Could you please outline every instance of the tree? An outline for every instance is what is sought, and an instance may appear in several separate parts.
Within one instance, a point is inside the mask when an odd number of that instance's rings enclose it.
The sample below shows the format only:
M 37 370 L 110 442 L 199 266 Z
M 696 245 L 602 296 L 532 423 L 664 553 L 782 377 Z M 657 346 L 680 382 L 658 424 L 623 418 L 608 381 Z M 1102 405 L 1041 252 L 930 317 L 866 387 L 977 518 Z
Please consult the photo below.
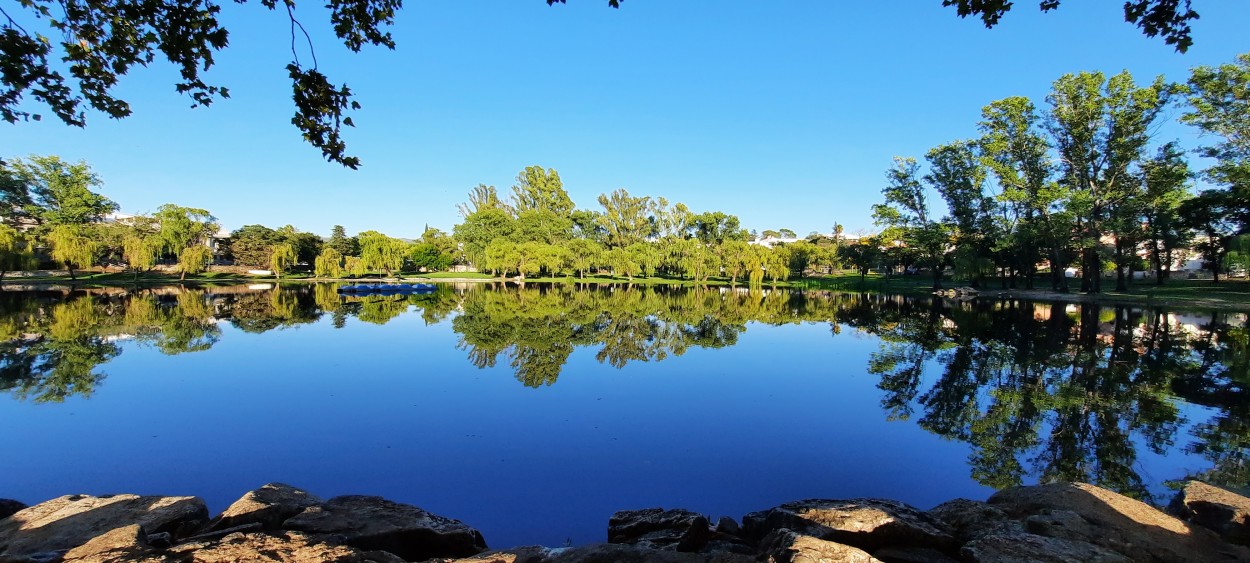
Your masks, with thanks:
M 11 227 L 20 227 L 28 218 L 27 212 L 31 209 L 32 201 L 28 186 L 5 161 L 0 160 L 0 221 Z
M 159 226 L 159 238 L 162 244 L 161 250 L 168 255 L 179 256 L 184 249 L 192 245 L 207 245 L 220 227 L 215 218 L 205 209 L 183 207 L 172 204 L 166 204 L 159 207 L 154 217 Z
M 471 263 L 481 267 L 485 254 L 485 250 L 490 243 L 498 239 L 510 239 L 516 228 L 516 221 L 506 212 L 497 208 L 487 208 L 467 216 L 463 222 L 455 226 L 453 230 L 455 238 L 463 244 L 463 251 L 467 260 Z
M 274 273 L 276 278 L 280 279 L 282 274 L 291 268 L 296 262 L 297 255 L 294 247 L 289 243 L 281 243 L 274 246 L 270 255 L 270 266 Z
M 1174 263 L 1174 251 L 1188 243 L 1189 231 L 1183 225 L 1179 211 L 1181 204 L 1189 197 L 1188 188 L 1192 175 L 1183 154 L 1175 143 L 1168 143 L 1158 149 L 1157 156 L 1141 163 L 1141 180 L 1144 186 L 1142 214 L 1146 224 L 1146 247 L 1156 273 L 1156 284 L 1162 285 L 1169 274 Z
M 1064 75 L 1054 83 L 1052 93 L 1046 98 L 1052 105 L 1047 125 L 1062 163 L 1060 169 L 1065 184 L 1072 190 L 1065 204 L 1077 219 L 1077 232 L 1082 253 L 1082 290 L 1091 293 L 1101 292 L 1102 255 L 1099 248 L 1112 210 L 1131 197 L 1136 184 L 1130 169 L 1141 161 L 1155 121 L 1161 114 L 1176 88 L 1160 76 L 1149 86 L 1137 87 L 1130 73 L 1123 72 L 1107 79 L 1102 73 L 1084 73 Z
M 303 232 L 291 225 L 286 225 L 274 231 L 280 242 L 289 243 L 296 250 L 296 264 L 311 264 L 320 253 L 323 243 L 322 238 L 312 233 Z
M 230 253 L 235 263 L 255 267 L 262 267 L 268 264 L 275 245 L 282 241 L 282 237 L 274 230 L 262 225 L 246 225 L 231 233 L 229 248 Z
M 29 240 L 21 233 L 12 227 L 0 222 L 0 281 L 2 281 L 5 274 L 10 271 L 24 270 L 33 266 L 34 258 Z
M 1203 256 L 1205 264 L 1213 273 L 1213 283 L 1218 283 L 1224 259 L 1229 249 L 1235 226 L 1233 218 L 1236 211 L 1234 201 L 1230 194 L 1223 190 L 1214 189 L 1203 191 L 1197 196 L 1183 202 L 1178 210 L 1184 225 L 1202 234 L 1195 246 Z
M 347 238 L 344 227 L 340 225 L 333 225 L 330 239 L 325 244 L 329 247 L 335 249 L 342 257 L 354 256 L 359 256 L 360 250 L 358 241 L 355 237 Z
M 162 247 L 161 241 L 155 237 L 142 235 L 138 233 L 127 235 L 123 242 L 123 255 L 129 267 L 132 271 L 136 280 L 140 273 L 150 270 L 155 264 Z
M 622 248 L 646 240 L 653 234 L 655 226 L 649 214 L 652 208 L 650 197 L 644 196 L 632 197 L 625 188 L 620 188 L 610 194 L 600 194 L 598 201 L 605 211 L 597 217 L 605 232 L 607 244 L 612 247 Z
M 180 279 L 185 279 L 186 275 L 196 275 L 205 272 L 212 259 L 212 251 L 208 247 L 200 245 L 187 246 L 182 250 L 178 257 L 178 264 L 180 272 Z
M 740 227 L 739 220 L 737 216 L 717 211 L 715 212 L 707 212 L 691 216 L 690 220 L 695 238 L 706 244 L 719 244 L 727 240 L 740 240 L 745 241 L 749 234 Z
M 753 252 L 751 245 L 743 241 L 726 241 L 719 249 L 721 256 L 721 262 L 726 274 L 730 276 L 730 285 L 736 285 L 739 276 L 748 272 Z
M 388 278 L 395 272 L 402 269 L 404 259 L 407 253 L 407 243 L 401 240 L 390 237 L 376 231 L 366 231 L 357 235 L 361 246 L 361 259 L 365 268 L 372 271 L 383 270 Z
M 871 268 L 880 262 L 881 252 L 876 240 L 870 237 L 865 237 L 852 244 L 840 247 L 839 251 L 846 262 L 850 264 L 859 272 L 862 282 Z
M 783 238 L 792 239 L 797 238 L 797 234 L 793 230 L 786 228 L 782 228 L 778 230 L 779 235 Z
M 1199 14 L 1191 8 L 1191 0 L 1125 0 L 1124 5 L 1125 21 L 1136 25 L 1148 37 L 1161 36 L 1167 45 L 1174 45 L 1177 51 L 1183 53 L 1193 44 L 1191 33 L 1190 22 L 1199 18 Z M 1013 7 L 1013 0 L 943 0 L 943 6 L 955 6 L 959 17 L 978 16 L 988 29 L 998 24 L 1003 15 Z M 1045 12 L 1058 8 L 1061 0 L 1040 0 L 1040 9 Z
M 949 243 L 948 227 L 933 220 L 930 213 L 926 191 L 918 176 L 919 166 L 914 158 L 895 157 L 895 167 L 887 172 L 887 185 L 882 191 L 885 196 L 886 203 L 873 205 L 873 216 L 876 224 L 887 227 L 881 236 L 891 239 L 899 240 L 918 253 L 922 264 L 930 268 L 933 276 L 933 289 L 940 289 L 946 249 Z
M 512 207 L 518 215 L 526 211 L 535 210 L 545 210 L 567 218 L 575 207 L 564 188 L 558 173 L 553 169 L 544 169 L 540 166 L 529 166 L 519 173 L 512 188 Z
M 107 214 L 118 210 L 117 204 L 90 189 L 102 185 L 99 177 L 93 173 L 85 162 L 68 163 L 54 156 L 32 156 L 27 160 L 15 159 L 8 164 L 15 178 L 27 188 L 31 197 L 25 211 L 40 227 L 43 232 L 60 225 L 81 225 L 101 221 Z
M 473 214 L 486 209 L 498 209 L 508 211 L 507 207 L 498 196 L 497 190 L 495 186 L 488 186 L 484 184 L 480 184 L 469 191 L 468 202 L 458 204 L 457 208 L 461 216 L 465 218 Z
M 569 263 L 573 270 L 578 273 L 579 277 L 584 278 L 589 271 L 596 267 L 603 261 L 602 256 L 604 251 L 603 247 L 596 242 L 585 239 L 573 239 L 568 243 L 567 247 L 569 251 Z
M 634 262 L 638 264 L 641 274 L 647 277 L 651 277 L 655 275 L 657 269 L 661 263 L 662 258 L 659 252 L 653 244 L 644 242 L 638 242 L 626 247 L 626 250 Z
M 333 247 L 328 245 L 323 248 L 321 252 L 315 260 L 314 267 L 314 275 L 319 278 L 338 278 L 342 276 L 343 267 L 343 256 Z
M 1218 137 L 1222 141 L 1203 148 L 1199 153 L 1217 161 L 1205 174 L 1212 181 L 1226 186 L 1230 197 L 1239 202 L 1231 207 L 1233 218 L 1239 225 L 1240 232 L 1250 232 L 1250 52 L 1238 56 L 1236 62 L 1213 68 L 1204 66 L 1193 69 L 1189 82 L 1189 101 L 1192 110 L 1182 116 L 1182 121 L 1197 126 L 1204 132 Z
M 945 200 L 954 228 L 954 244 L 957 257 L 963 258 L 956 261 L 956 271 L 962 270 L 971 278 L 973 287 L 981 287 L 981 279 L 989 265 L 990 243 L 995 235 L 993 216 L 994 201 L 984 193 L 988 172 L 975 150 L 976 146 L 973 142 L 959 141 L 934 148 L 925 155 L 931 168 L 925 179 Z
M 51 256 L 55 260 L 64 263 L 72 280 L 75 280 L 75 269 L 87 267 L 94 263 L 100 250 L 100 245 L 91 234 L 86 226 L 64 224 L 53 227 L 47 236 L 47 240 L 52 246 Z

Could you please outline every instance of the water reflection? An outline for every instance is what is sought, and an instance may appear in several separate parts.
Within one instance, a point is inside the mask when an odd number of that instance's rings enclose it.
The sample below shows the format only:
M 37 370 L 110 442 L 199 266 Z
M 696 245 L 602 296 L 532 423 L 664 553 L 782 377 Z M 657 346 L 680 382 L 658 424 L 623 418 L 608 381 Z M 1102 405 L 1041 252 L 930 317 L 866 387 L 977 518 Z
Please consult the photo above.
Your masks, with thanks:
M 1151 487 L 1141 476 L 1142 455 L 1186 451 L 1208 460 L 1201 478 L 1235 488 L 1250 485 L 1249 339 L 1245 314 L 1223 311 L 1187 314 L 1138 307 L 1033 303 L 1021 301 L 961 301 L 815 292 L 627 287 L 529 286 L 522 288 L 443 288 L 429 295 L 340 297 L 333 286 L 302 286 L 293 288 L 192 290 L 177 288 L 71 294 L 0 294 L 0 389 L 20 400 L 56 403 L 74 395 L 89 396 L 105 376 L 100 367 L 122 352 L 121 340 L 175 354 L 208 351 L 222 338 L 222 325 L 255 334 L 317 322 L 325 315 L 337 329 L 353 320 L 381 326 L 403 315 L 419 315 L 428 325 L 449 320 L 468 362 L 480 368 L 507 365 L 521 385 L 538 388 L 555 384 L 576 348 L 589 349 L 600 363 L 615 368 L 682 355 L 691 349 L 733 346 L 752 324 L 827 323 L 833 339 L 866 334 L 874 348 L 865 370 L 877 377 L 884 418 L 910 421 L 937 435 L 969 444 L 969 470 L 977 482 L 997 488 L 1050 479 L 1092 482 L 1136 497 L 1149 498 Z M 1186 412 L 1201 412 L 1204 420 L 1187 420 Z M 1185 409 L 1185 403 L 1210 409 Z

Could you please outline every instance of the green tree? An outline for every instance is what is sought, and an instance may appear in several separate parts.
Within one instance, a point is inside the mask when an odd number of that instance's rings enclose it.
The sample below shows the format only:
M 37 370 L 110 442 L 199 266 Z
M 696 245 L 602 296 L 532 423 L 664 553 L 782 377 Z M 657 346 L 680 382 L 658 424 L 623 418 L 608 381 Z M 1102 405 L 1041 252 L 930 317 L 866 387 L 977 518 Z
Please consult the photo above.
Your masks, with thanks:
M 984 192 L 988 172 L 976 150 L 975 142 L 959 141 L 935 147 L 926 154 L 930 170 L 923 178 L 945 199 L 954 231 L 953 242 L 956 254 L 963 258 L 956 261 L 956 272 L 967 275 L 972 281 L 973 287 L 981 287 L 981 281 L 986 272 L 992 265 L 992 242 L 997 236 L 994 221 L 994 201 Z
M 875 238 L 865 236 L 854 243 L 838 248 L 845 262 L 849 263 L 859 272 L 862 282 L 871 268 L 877 265 L 881 258 L 881 251 Z
M 335 225 L 332 227 L 331 238 L 324 244 L 334 249 L 343 257 L 354 256 L 359 256 L 360 252 L 359 243 L 355 237 L 347 237 L 344 227 L 340 225 Z
M 632 197 L 625 188 L 620 188 L 609 194 L 602 194 L 597 198 L 604 211 L 598 218 L 606 234 L 606 242 L 611 247 L 623 248 L 632 244 L 645 241 L 654 233 L 655 226 L 649 213 L 652 208 L 651 199 L 646 196 Z
M 516 229 L 516 222 L 507 212 L 496 208 L 488 208 L 474 213 L 466 217 L 463 222 L 455 226 L 453 230 L 455 239 L 462 243 L 465 257 L 469 262 L 483 269 L 491 269 L 482 265 L 485 255 L 485 250 L 490 243 L 496 240 L 507 240 L 511 239 Z
M 30 156 L 27 160 L 15 159 L 7 164 L 16 179 L 27 187 L 31 196 L 26 212 L 40 227 L 43 232 L 61 225 L 80 225 L 99 222 L 108 214 L 118 209 L 117 204 L 92 190 L 102 184 L 86 162 L 68 163 L 54 156 Z
M 641 272 L 641 268 L 634 255 L 625 248 L 621 247 L 617 247 L 607 250 L 606 260 L 607 264 L 612 270 L 614 275 L 619 276 L 625 276 L 631 283 L 634 276 Z
M 148 271 L 154 266 L 162 248 L 162 242 L 155 237 L 145 236 L 136 233 L 125 237 L 123 244 L 124 251 L 123 255 L 136 280 L 140 273 Z
M 1232 239 L 1235 233 L 1235 201 L 1227 191 L 1215 189 L 1202 191 L 1197 196 L 1182 202 L 1178 210 L 1183 225 L 1200 233 L 1195 245 L 1203 257 L 1206 266 L 1212 273 L 1214 283 L 1219 283 L 1221 270 Z
M 1250 232 L 1250 53 L 1238 55 L 1236 62 L 1215 67 L 1201 66 L 1193 70 L 1189 82 L 1189 97 L 1190 111 L 1182 116 L 1182 121 L 1199 127 L 1203 132 L 1218 138 L 1220 142 L 1201 148 L 1201 154 L 1217 161 L 1204 173 L 1212 182 L 1226 186 L 1232 204 L 1231 210 L 1240 232 Z
M 361 248 L 361 259 L 365 268 L 372 271 L 382 270 L 387 277 L 402 269 L 408 246 L 404 241 L 390 237 L 376 231 L 366 231 L 357 235 Z
M 918 253 L 922 264 L 931 269 L 934 289 L 940 289 L 946 251 L 949 244 L 949 232 L 947 226 L 936 222 L 930 215 L 927 193 L 918 176 L 919 166 L 913 158 L 895 157 L 895 167 L 887 172 L 887 186 L 882 190 L 887 202 L 873 206 L 873 216 L 876 224 L 887 227 L 882 236 L 899 240 Z
M 1112 210 L 1130 198 L 1137 184 L 1130 170 L 1141 161 L 1154 124 L 1176 89 L 1160 76 L 1149 86 L 1137 87 L 1128 71 L 1106 79 L 1102 73 L 1084 73 L 1064 75 L 1054 83 L 1052 93 L 1046 98 L 1052 106 L 1047 127 L 1055 141 L 1063 182 L 1072 189 L 1065 205 L 1077 219 L 1076 229 L 1082 254 L 1082 290 L 1091 293 L 1100 292 L 1103 267 L 1101 245 Z
M 725 271 L 729 275 L 731 285 L 736 285 L 738 278 L 749 270 L 749 266 L 753 253 L 752 245 L 742 241 L 727 241 L 720 246 L 719 250 L 721 257 L 721 263 Z
M 515 228 L 510 238 L 515 242 L 538 242 L 546 244 L 552 244 L 563 243 L 572 237 L 574 222 L 568 217 L 546 209 L 530 209 L 517 214 L 514 222 Z
M 626 251 L 630 254 L 632 260 L 638 264 L 641 274 L 647 277 L 653 277 L 662 262 L 662 256 L 654 244 L 643 242 L 638 242 L 626 247 Z
M 10 167 L 8 163 L 0 159 L 0 221 L 11 227 L 18 227 L 23 225 L 29 218 L 27 214 L 31 209 L 32 201 L 28 185 Z
M 185 248 L 181 251 L 178 257 L 178 265 L 180 273 L 180 279 L 185 279 L 186 275 L 197 275 L 206 271 L 212 259 L 212 251 L 208 247 L 200 245 L 193 245 Z
M 595 241 L 584 239 L 572 239 L 567 245 L 569 260 L 569 264 L 573 271 L 577 272 L 580 278 L 584 278 L 589 271 L 595 268 L 603 262 L 604 248 Z
M 748 234 L 740 225 L 738 217 L 717 211 L 703 213 L 691 216 L 691 225 L 695 238 L 706 244 L 719 244 L 727 240 L 747 240 Z
M 93 265 L 100 251 L 101 246 L 92 235 L 89 226 L 63 224 L 53 227 L 46 237 L 48 242 L 52 245 L 51 255 L 53 259 L 64 264 L 69 272 L 71 280 L 75 279 L 75 270 Z
M 502 201 L 499 197 L 495 186 L 488 186 L 484 184 L 480 184 L 469 191 L 468 202 L 458 204 L 457 208 L 462 218 L 466 218 L 480 211 L 488 209 L 510 210 Z
M 319 278 L 338 278 L 342 276 L 343 270 L 343 256 L 332 246 L 326 245 L 315 260 L 314 269 L 314 275 Z
M 1141 163 L 1141 180 L 1144 186 L 1144 193 L 1141 207 L 1146 226 L 1146 246 L 1156 274 L 1156 284 L 1161 285 L 1168 276 L 1175 261 L 1175 252 L 1189 243 L 1189 230 L 1184 228 L 1180 214 L 1180 206 L 1189 197 L 1189 183 L 1192 176 L 1188 164 L 1176 143 L 1168 143 L 1158 149 L 1157 156 Z
M 295 248 L 289 243 L 281 243 L 274 246 L 273 247 L 270 257 L 270 267 L 273 271 L 276 278 L 280 279 L 283 273 L 287 272 L 296 262 L 297 256 Z
M 230 255 L 236 264 L 257 267 L 263 267 L 268 264 L 275 245 L 282 242 L 282 238 L 276 231 L 262 225 L 246 225 L 232 232 L 228 246 Z
M 216 219 L 205 209 L 183 207 L 172 204 L 165 204 L 158 208 L 154 218 L 159 226 L 159 237 L 162 243 L 162 250 L 166 255 L 179 256 L 184 249 L 192 245 L 207 245 L 220 227 Z
M 574 205 L 563 185 L 558 173 L 553 169 L 544 169 L 540 166 L 529 166 L 519 173 L 512 188 L 512 207 L 518 215 L 524 212 L 534 210 L 545 210 L 562 217 L 569 217 Z
M 33 266 L 34 258 L 29 240 L 21 233 L 9 225 L 0 223 L 0 282 L 2 282 L 4 275 L 11 271 L 25 270 Z

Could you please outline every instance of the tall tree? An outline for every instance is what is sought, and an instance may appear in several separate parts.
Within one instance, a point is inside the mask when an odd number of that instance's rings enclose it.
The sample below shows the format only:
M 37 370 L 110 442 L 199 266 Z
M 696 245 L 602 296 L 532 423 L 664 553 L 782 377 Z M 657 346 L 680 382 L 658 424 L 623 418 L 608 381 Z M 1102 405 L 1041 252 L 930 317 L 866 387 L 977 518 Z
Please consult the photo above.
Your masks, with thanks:
M 1188 242 L 1189 230 L 1184 227 L 1180 213 L 1180 206 L 1189 196 L 1189 184 L 1192 176 L 1185 158 L 1176 143 L 1168 143 L 1159 148 L 1156 156 L 1143 162 L 1141 166 L 1141 180 L 1144 186 L 1142 208 L 1146 231 L 1146 248 L 1156 274 L 1156 284 L 1161 285 L 1168 276 L 1175 261 L 1174 253 Z
M 543 210 L 552 212 L 559 216 L 568 217 L 575 207 L 563 185 L 558 173 L 553 169 L 544 169 L 540 166 L 529 166 L 519 173 L 512 188 L 512 206 L 517 214 L 532 210 Z
M 365 268 L 375 271 L 379 270 L 384 271 L 387 277 L 402 269 L 404 259 L 407 254 L 407 243 L 401 240 L 393 238 L 376 231 L 366 231 L 357 235 L 361 246 L 361 257 Z
M 1086 72 L 1066 75 L 1056 81 L 1047 99 L 1051 105 L 1047 127 L 1053 137 L 1060 160 L 1063 182 L 1072 189 L 1067 205 L 1076 217 L 1082 257 L 1082 290 L 1091 293 L 1100 292 L 1103 264 L 1101 246 L 1111 212 L 1130 197 L 1136 184 L 1131 169 L 1141 161 L 1155 121 L 1162 113 L 1176 88 L 1159 76 L 1149 86 L 1137 87 L 1128 71 L 1107 78 L 1101 73 Z
M 4 223 L 0 223 L 0 282 L 7 272 L 22 270 L 33 267 L 34 257 L 30 242 L 25 236 L 14 228 Z
M 932 219 L 925 187 L 919 179 L 919 166 L 914 158 L 895 157 L 895 166 L 887 172 L 887 185 L 882 190 L 886 202 L 872 206 L 875 224 L 886 227 L 881 236 L 900 241 L 917 252 L 923 265 L 931 269 L 934 289 L 940 289 L 946 251 L 949 242 L 949 228 Z
M 1190 22 L 1199 18 L 1199 14 L 1191 8 L 1191 0 L 1126 0 L 1123 5 L 1125 21 L 1136 25 L 1148 37 L 1161 36 L 1167 45 L 1174 45 L 1177 51 L 1184 53 L 1193 43 Z M 998 24 L 1000 19 L 1013 7 L 1014 2 L 1010 0 L 943 0 L 943 6 L 955 7 L 960 17 L 975 16 L 980 18 L 987 28 L 991 28 Z M 1060 7 L 1061 0 L 1040 0 L 1040 8 L 1044 13 Z
M 1238 56 L 1236 62 L 1213 67 L 1202 66 L 1194 69 L 1189 80 L 1189 98 L 1190 110 L 1180 118 L 1221 140 L 1217 143 L 1205 147 L 1200 151 L 1203 156 L 1215 159 L 1215 164 L 1204 173 L 1209 180 L 1226 187 L 1233 204 L 1231 210 L 1241 232 L 1250 232 L 1250 52 Z
M 53 227 L 46 237 L 52 247 L 51 256 L 55 260 L 65 264 L 72 281 L 76 279 L 75 270 L 91 266 L 95 261 L 101 249 L 100 244 L 86 226 L 62 224 Z
M 235 264 L 257 267 L 263 267 L 269 264 L 269 260 L 274 246 L 282 242 L 282 238 L 276 231 L 262 225 L 246 225 L 231 233 L 230 241 L 228 246 L 230 254 Z
M 28 188 L 32 199 L 25 212 L 45 231 L 61 225 L 80 225 L 99 222 L 108 214 L 118 209 L 118 204 L 91 190 L 101 185 L 101 181 L 85 162 L 67 163 L 57 156 L 32 156 L 27 160 L 15 159 L 8 164 L 17 180 Z
M 162 249 L 165 254 L 177 256 L 186 248 L 193 245 L 208 245 L 220 226 L 216 219 L 205 209 L 183 207 L 172 204 L 166 204 L 159 207 L 154 217 L 159 226 L 159 237 L 162 243 Z
M 609 194 L 601 194 L 598 198 L 598 202 L 605 209 L 598 218 L 606 234 L 606 241 L 609 246 L 622 248 L 638 242 L 643 242 L 653 234 L 654 224 L 649 213 L 652 208 L 650 196 L 631 196 L 626 189 L 621 188 Z
M 1229 252 L 1230 243 L 1236 232 L 1236 224 L 1234 217 L 1238 210 L 1231 195 L 1227 191 L 1215 189 L 1202 191 L 1197 196 L 1183 202 L 1179 208 L 1179 214 L 1185 226 L 1200 233 L 1195 245 L 1203 257 L 1206 266 L 1212 272 L 1214 284 L 1219 282 L 1225 256 Z
M 465 257 L 469 262 L 481 268 L 486 269 L 482 264 L 487 246 L 493 241 L 499 239 L 510 239 L 516 229 L 516 220 L 505 211 L 495 208 L 489 208 L 474 213 L 465 218 L 463 222 L 455 226 L 453 230 L 455 239 L 462 243 Z
M 957 269 L 964 269 L 971 279 L 974 287 L 981 287 L 981 280 L 990 265 L 991 245 L 996 236 L 993 213 L 994 201 L 984 193 L 988 170 L 984 166 L 973 142 L 960 141 L 936 147 L 925 155 L 931 168 L 924 178 L 945 200 L 953 225 Z
M 358 242 L 355 237 L 347 237 L 344 227 L 340 225 L 333 225 L 330 238 L 325 244 L 334 249 L 343 257 L 354 256 L 359 256 L 360 251 Z
M 282 275 L 288 271 L 296 262 L 297 258 L 297 253 L 293 245 L 289 243 L 280 243 L 273 246 L 270 256 L 270 266 L 274 273 L 276 278 L 280 279 Z
M 457 208 L 463 219 L 475 213 L 488 209 L 495 209 L 508 210 L 507 205 L 498 197 L 498 193 L 495 186 L 488 186 L 484 184 L 480 184 L 469 191 L 467 202 L 458 204 Z

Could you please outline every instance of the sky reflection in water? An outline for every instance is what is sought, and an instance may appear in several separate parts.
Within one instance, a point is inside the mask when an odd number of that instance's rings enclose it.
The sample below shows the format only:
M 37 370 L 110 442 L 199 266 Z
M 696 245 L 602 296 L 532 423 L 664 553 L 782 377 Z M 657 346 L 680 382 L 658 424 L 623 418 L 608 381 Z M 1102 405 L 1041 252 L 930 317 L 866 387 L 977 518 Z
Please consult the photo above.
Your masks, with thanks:
M 341 299 L 330 286 L 254 291 L 242 287 L 194 291 L 166 289 L 84 295 L 3 293 L 0 310 L 0 434 L 9 454 L 0 458 L 0 495 L 31 503 L 68 493 L 196 494 L 218 511 L 246 491 L 271 480 L 291 483 L 320 495 L 373 494 L 416 505 L 478 526 L 491 546 L 601 542 L 612 511 L 663 505 L 732 516 L 805 497 L 893 497 L 925 509 L 953 497 L 984 498 L 997 487 L 1054 479 L 1089 480 L 1135 496 L 1166 500 L 1166 481 L 1196 474 L 1232 486 L 1246 486 L 1247 422 L 1247 337 L 1244 314 L 1224 312 L 1168 313 L 1139 309 L 1004 302 L 965 303 L 846 294 L 648 288 L 580 290 L 530 285 L 524 288 L 444 288 L 429 296 Z

